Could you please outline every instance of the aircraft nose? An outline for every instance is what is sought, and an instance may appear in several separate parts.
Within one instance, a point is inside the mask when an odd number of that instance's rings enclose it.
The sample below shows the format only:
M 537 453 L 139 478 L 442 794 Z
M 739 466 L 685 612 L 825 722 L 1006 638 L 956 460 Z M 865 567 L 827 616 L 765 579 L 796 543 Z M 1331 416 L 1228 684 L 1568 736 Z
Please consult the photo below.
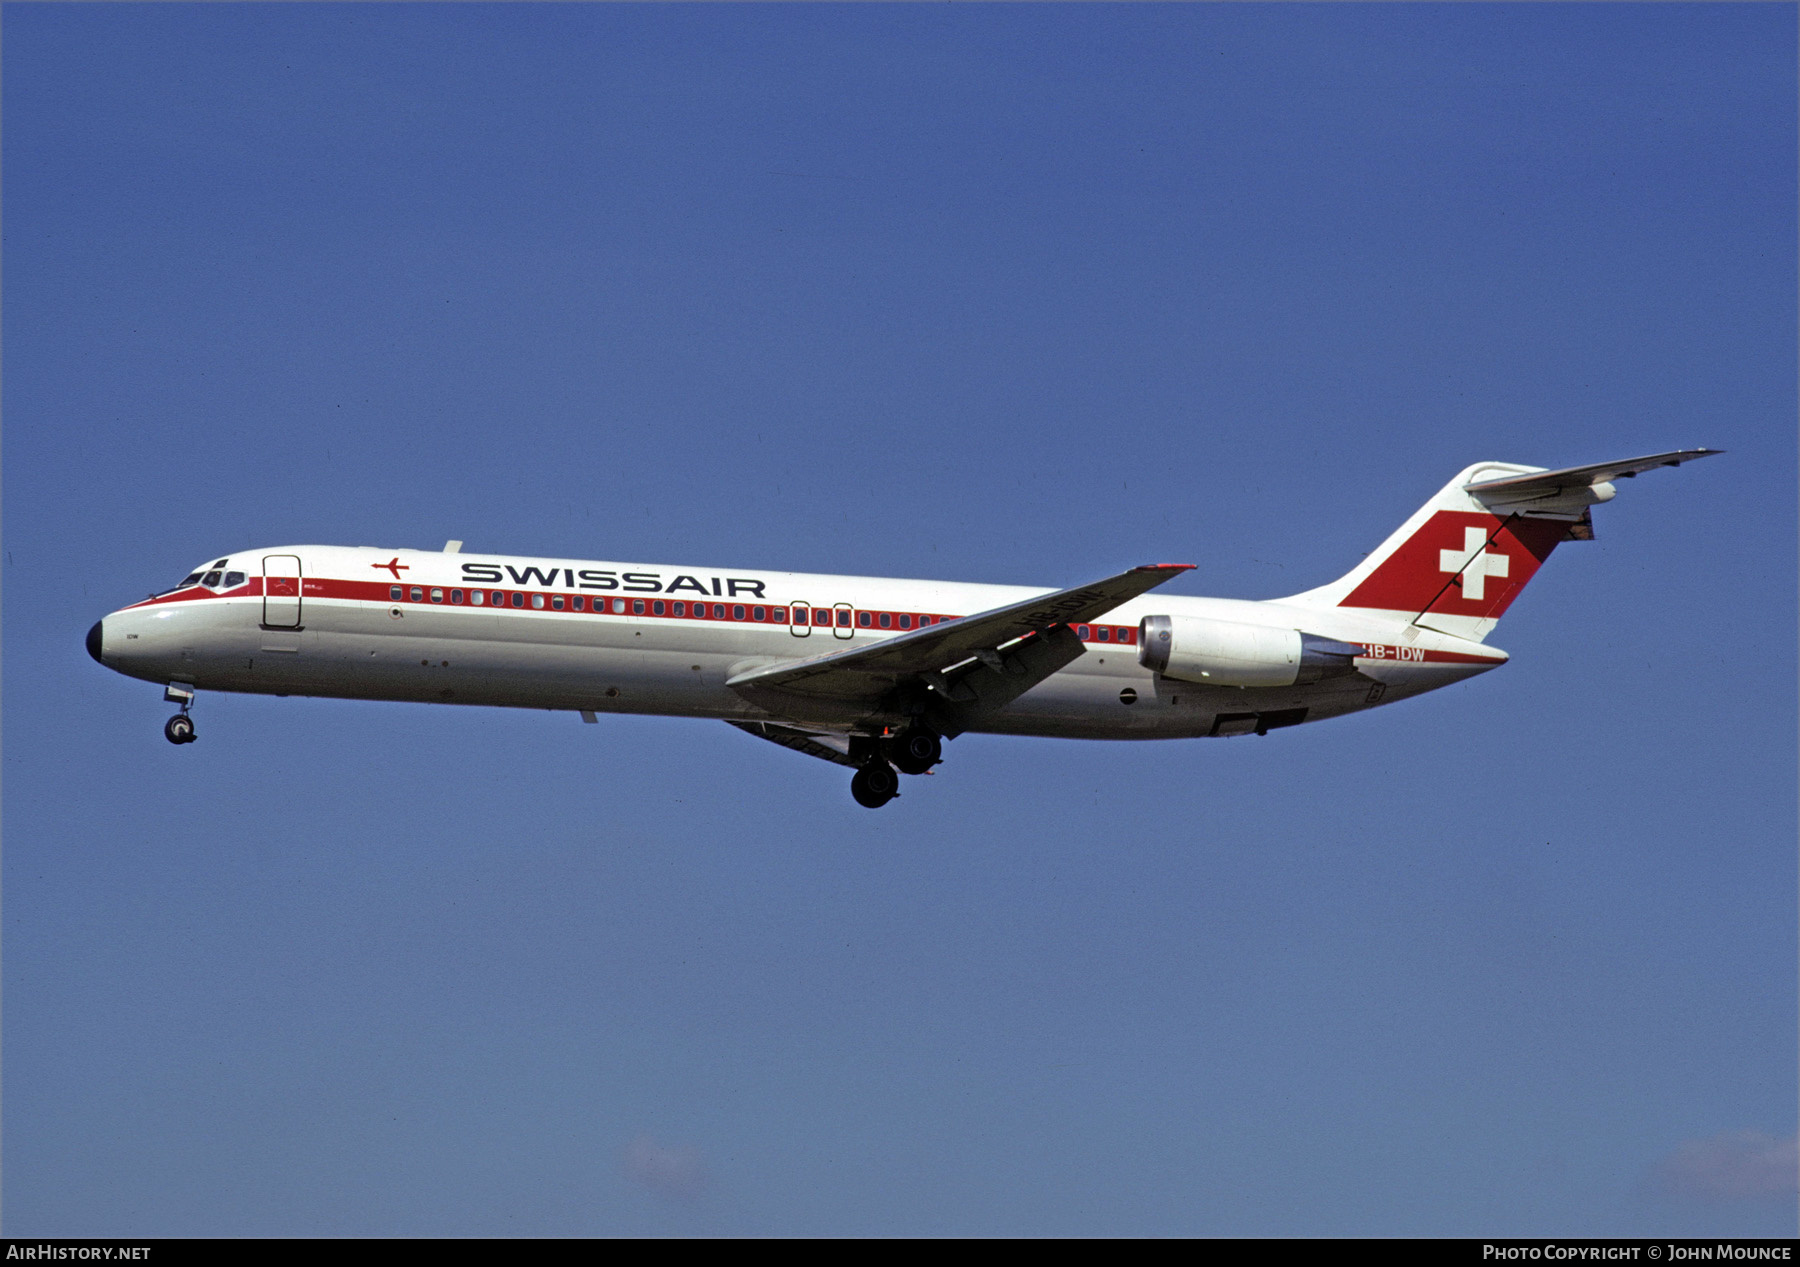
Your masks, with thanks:
M 97 662 L 103 663 L 102 657 L 103 637 L 103 620 L 95 622 L 86 635 L 86 648 L 91 657 Z

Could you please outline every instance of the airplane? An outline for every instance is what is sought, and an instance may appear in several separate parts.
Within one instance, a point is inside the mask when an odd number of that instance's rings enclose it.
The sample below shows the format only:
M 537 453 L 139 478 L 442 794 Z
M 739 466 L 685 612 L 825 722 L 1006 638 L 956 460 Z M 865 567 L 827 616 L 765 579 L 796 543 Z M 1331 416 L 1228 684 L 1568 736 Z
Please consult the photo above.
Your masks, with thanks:
M 1484 674 L 1509 658 L 1484 640 L 1558 543 L 1593 539 L 1591 508 L 1615 497 L 1617 481 L 1721 452 L 1702 448 L 1557 470 L 1482 461 L 1463 470 L 1341 579 L 1268 602 L 1152 594 L 1192 565 L 1153 563 L 1067 589 L 468 554 L 453 540 L 437 551 L 283 545 L 219 558 L 198 566 L 175 587 L 106 615 L 87 632 L 87 652 L 106 668 L 165 686 L 170 743 L 195 741 L 191 707 L 199 690 L 565 710 L 593 723 L 604 713 L 720 719 L 752 735 L 854 770 L 850 789 L 858 804 L 877 809 L 898 795 L 902 775 L 922 775 L 941 763 L 944 741 L 974 733 L 1126 740 L 1255 735 L 1377 707 Z

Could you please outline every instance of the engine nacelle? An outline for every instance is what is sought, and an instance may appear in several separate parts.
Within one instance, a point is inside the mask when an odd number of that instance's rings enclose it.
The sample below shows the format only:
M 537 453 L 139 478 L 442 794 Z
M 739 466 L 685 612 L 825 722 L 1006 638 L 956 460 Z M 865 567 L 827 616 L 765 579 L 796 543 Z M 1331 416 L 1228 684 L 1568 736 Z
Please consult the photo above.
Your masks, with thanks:
M 1363 652 L 1360 647 L 1295 630 L 1184 616 L 1152 615 L 1140 621 L 1139 664 L 1167 678 L 1207 685 L 1242 687 L 1284 687 L 1354 671 L 1353 658 Z

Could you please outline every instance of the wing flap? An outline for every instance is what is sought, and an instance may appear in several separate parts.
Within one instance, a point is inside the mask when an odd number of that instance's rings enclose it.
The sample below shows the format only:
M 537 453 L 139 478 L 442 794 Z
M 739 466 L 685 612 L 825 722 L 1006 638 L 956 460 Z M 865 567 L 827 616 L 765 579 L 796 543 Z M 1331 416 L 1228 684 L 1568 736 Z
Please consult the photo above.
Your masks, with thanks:
M 841 735 L 816 733 L 774 723 L 728 720 L 728 724 L 748 733 L 801 753 L 834 763 L 854 768 L 859 764 L 850 757 L 848 738 Z

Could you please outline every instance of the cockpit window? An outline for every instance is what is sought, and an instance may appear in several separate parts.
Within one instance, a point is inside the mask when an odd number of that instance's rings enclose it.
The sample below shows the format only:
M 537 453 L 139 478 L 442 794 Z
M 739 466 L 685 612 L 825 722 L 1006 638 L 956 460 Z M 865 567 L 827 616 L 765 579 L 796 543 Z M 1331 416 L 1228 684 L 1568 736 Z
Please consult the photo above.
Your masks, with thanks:
M 219 585 L 222 575 L 220 571 L 209 571 L 203 577 L 201 583 L 208 587 L 214 587 Z
M 246 573 L 233 571 L 225 573 L 224 584 L 226 588 L 235 588 L 243 585 L 246 580 Z
M 201 581 L 203 577 L 203 572 L 195 571 L 184 578 L 174 586 L 159 592 L 151 597 L 159 597 L 163 595 L 175 593 Z
M 223 558 L 215 562 L 212 566 L 215 569 L 223 569 L 227 564 L 229 560 Z

